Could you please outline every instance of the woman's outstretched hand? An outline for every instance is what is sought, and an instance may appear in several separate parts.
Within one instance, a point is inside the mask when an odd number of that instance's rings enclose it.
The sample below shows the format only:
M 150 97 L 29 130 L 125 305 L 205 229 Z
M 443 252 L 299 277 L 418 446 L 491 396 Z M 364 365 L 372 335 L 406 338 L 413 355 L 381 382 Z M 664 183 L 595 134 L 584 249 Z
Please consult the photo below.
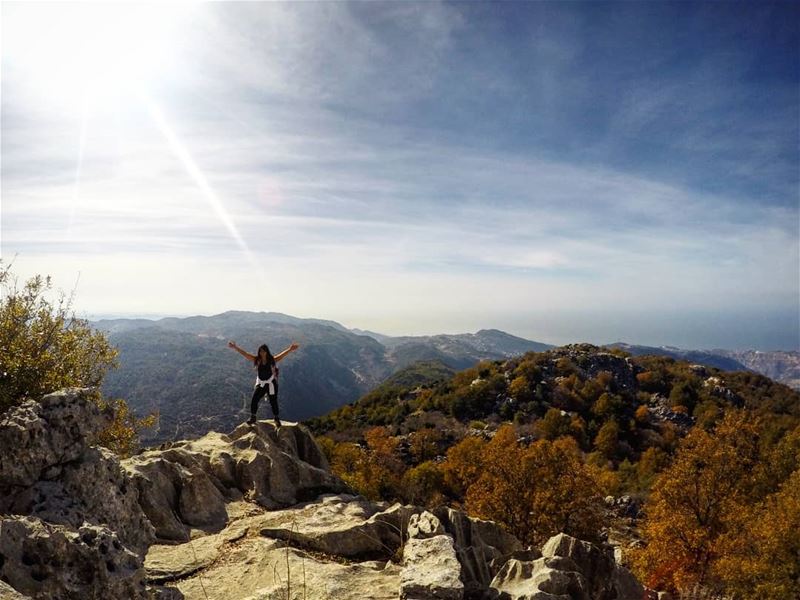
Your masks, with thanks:
M 235 342 L 233 341 L 228 341 L 228 347 L 235 349 L 237 347 Z
M 289 349 L 290 351 L 294 351 L 298 349 L 300 347 L 298 343 L 294 342 L 292 342 Z

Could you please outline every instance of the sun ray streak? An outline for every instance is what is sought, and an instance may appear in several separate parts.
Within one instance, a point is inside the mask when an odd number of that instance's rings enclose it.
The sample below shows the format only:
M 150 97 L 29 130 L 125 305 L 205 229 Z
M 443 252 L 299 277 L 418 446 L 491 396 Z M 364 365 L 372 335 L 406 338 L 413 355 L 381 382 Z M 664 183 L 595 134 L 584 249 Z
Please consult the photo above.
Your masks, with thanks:
M 166 140 L 171 150 L 182 164 L 192 179 L 202 192 L 204 197 L 218 218 L 242 251 L 257 273 L 262 273 L 256 260 L 219 197 L 211 187 L 206 178 L 186 147 L 180 140 L 170 126 L 163 112 L 153 99 L 141 89 L 135 91 L 145 106 L 160 132 Z

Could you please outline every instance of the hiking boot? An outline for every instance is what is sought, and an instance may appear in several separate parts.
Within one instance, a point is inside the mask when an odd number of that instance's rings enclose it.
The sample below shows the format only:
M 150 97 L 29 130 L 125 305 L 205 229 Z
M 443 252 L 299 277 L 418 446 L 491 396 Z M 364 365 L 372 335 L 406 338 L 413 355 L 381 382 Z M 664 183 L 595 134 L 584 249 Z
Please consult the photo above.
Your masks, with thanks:
M 254 425 L 256 422 L 256 417 L 255 415 L 251 415 L 251 417 L 247 420 L 247 424 L 252 425 Z
M 282 425 L 280 419 L 277 417 L 275 417 L 274 422 L 276 429 L 280 429 Z

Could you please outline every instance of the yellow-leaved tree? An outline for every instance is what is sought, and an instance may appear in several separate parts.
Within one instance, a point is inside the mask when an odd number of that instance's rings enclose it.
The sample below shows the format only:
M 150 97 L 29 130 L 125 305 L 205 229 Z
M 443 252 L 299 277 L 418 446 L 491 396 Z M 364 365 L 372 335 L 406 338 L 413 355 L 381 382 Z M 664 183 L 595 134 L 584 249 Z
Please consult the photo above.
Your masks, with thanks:
M 562 532 L 584 539 L 596 540 L 602 521 L 602 511 L 599 490 L 591 472 L 583 462 L 577 444 L 570 438 L 563 438 L 556 441 L 541 440 L 527 446 L 518 442 L 516 430 L 510 424 L 499 428 L 492 440 L 485 446 L 479 475 L 466 491 L 466 508 L 471 514 L 498 522 L 525 543 L 538 545 L 553 535 Z
M 99 387 L 108 369 L 116 365 L 117 350 L 112 347 L 103 333 L 92 328 L 88 321 L 76 317 L 72 308 L 72 297 L 60 292 L 53 302 L 49 298 L 53 291 L 50 277 L 33 276 L 20 286 L 9 266 L 0 262 L 0 375 L 0 414 L 28 399 L 37 399 L 48 393 L 69 387 Z M 105 401 L 98 392 L 94 398 L 104 407 L 111 404 L 115 410 L 115 420 L 107 430 L 101 433 L 99 442 L 126 457 L 135 450 L 138 442 L 138 431 L 152 424 L 154 416 L 137 420 L 123 400 Z
M 712 432 L 696 426 L 680 444 L 676 457 L 657 479 L 644 509 L 646 517 L 641 528 L 648 545 L 632 555 L 634 567 L 641 579 L 650 587 L 681 592 L 699 585 L 712 588 L 719 584 L 714 578 L 713 567 L 722 555 L 722 541 L 727 534 L 740 530 L 754 502 L 760 474 L 758 420 L 744 411 L 730 411 Z
M 721 541 L 721 555 L 714 565 L 714 573 L 723 583 L 727 592 L 746 600 L 782 600 L 790 598 L 800 598 L 800 470 L 795 470 L 776 492 L 742 515 L 742 527 L 728 532 Z

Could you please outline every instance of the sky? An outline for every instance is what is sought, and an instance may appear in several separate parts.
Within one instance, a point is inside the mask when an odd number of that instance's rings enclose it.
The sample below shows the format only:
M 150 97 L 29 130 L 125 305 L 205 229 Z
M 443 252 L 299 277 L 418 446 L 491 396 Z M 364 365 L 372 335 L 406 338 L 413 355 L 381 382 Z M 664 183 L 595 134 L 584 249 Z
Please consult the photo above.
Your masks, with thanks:
M 378 2 L 86 4 L 2 3 L 0 250 L 20 278 L 47 273 L 61 290 L 75 290 L 75 308 L 86 317 L 214 314 L 228 310 L 277 311 L 392 334 L 455 333 L 493 327 L 546 343 L 621 341 L 692 348 L 800 349 L 800 5 L 795 3 Z

